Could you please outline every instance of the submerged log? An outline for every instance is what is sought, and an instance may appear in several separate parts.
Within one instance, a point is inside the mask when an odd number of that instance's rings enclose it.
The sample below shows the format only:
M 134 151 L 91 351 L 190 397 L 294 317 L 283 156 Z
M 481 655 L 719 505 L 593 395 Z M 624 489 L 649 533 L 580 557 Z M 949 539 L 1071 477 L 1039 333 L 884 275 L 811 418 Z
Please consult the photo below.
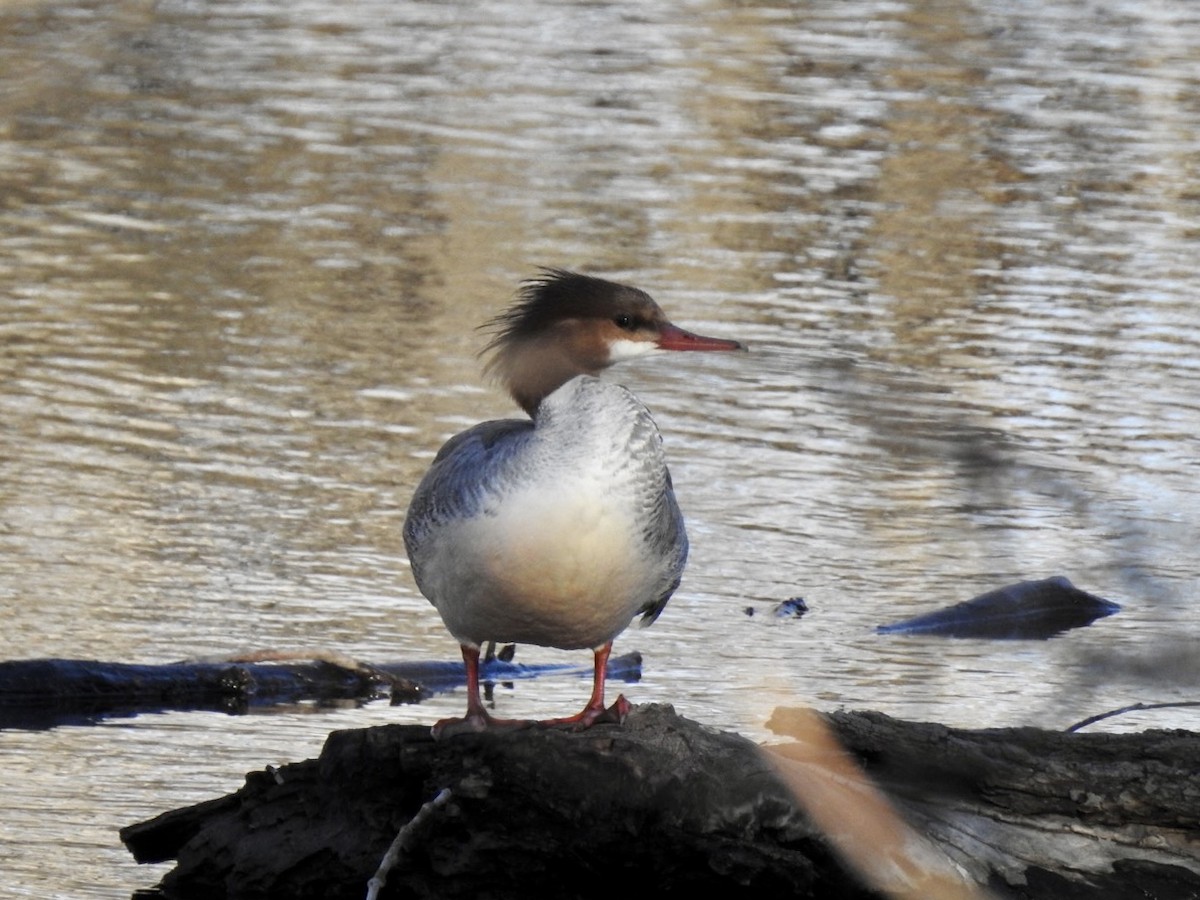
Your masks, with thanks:
M 240 791 L 124 828 L 120 836 L 139 862 L 177 861 L 159 888 L 169 898 L 266 897 L 361 898 L 390 846 L 395 859 L 379 897 L 591 898 L 631 892 L 689 897 L 715 890 L 725 897 L 878 897 L 886 887 L 893 896 L 1039 898 L 1195 898 L 1200 893 L 1200 740 L 1189 732 L 1151 732 L 1135 735 L 1062 734 L 1030 729 L 961 730 L 899 721 L 873 713 L 777 713 L 771 727 L 796 739 L 767 749 L 678 717 L 668 706 L 636 707 L 622 726 L 597 726 L 582 732 L 543 728 L 461 735 L 435 743 L 424 726 L 388 726 L 331 733 L 319 758 L 251 774 Z M 816 823 L 852 834 L 870 809 L 872 820 L 884 815 L 879 805 L 856 806 L 866 789 L 844 773 L 854 761 L 879 782 L 899 814 L 932 842 L 941 864 L 961 885 L 918 893 L 917 858 L 889 860 L 891 884 L 863 883 L 873 873 L 850 870 L 846 833 L 826 834 Z M 800 781 L 818 782 L 821 809 L 806 810 L 789 788 Z M 813 720 L 847 747 L 844 755 L 810 739 Z M 914 842 L 898 836 L 899 852 L 910 852 Z M 867 857 L 893 852 L 868 845 Z M 847 814 L 830 827 L 830 811 Z
M 1118 604 L 1078 589 L 1064 576 L 1055 576 L 1041 580 L 1021 582 L 990 591 L 963 602 L 896 623 L 877 626 L 877 633 L 1009 640 L 1048 639 L 1071 629 L 1087 626 L 1096 620 L 1119 612 L 1121 608 Z
M 340 704 L 389 698 L 393 704 L 417 703 L 431 695 L 465 685 L 465 670 L 461 661 L 362 663 L 337 653 L 296 653 L 264 651 L 235 657 L 161 664 L 136 664 L 74 659 L 40 659 L 0 661 L 0 728 L 46 729 L 57 725 L 90 723 L 105 718 L 163 711 L 204 710 L 237 714 L 253 709 L 302 703 Z M 480 675 L 486 683 L 502 683 L 554 675 L 591 678 L 593 665 L 515 664 L 507 653 L 482 661 Z M 613 681 L 638 681 L 641 673 L 641 655 L 635 652 L 609 659 L 608 675 Z

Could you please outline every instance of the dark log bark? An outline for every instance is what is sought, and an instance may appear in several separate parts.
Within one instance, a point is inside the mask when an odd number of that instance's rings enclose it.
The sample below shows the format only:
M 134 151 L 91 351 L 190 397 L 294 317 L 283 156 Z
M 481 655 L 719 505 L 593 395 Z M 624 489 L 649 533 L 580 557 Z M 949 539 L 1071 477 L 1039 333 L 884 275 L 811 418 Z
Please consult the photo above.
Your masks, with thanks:
M 1054 732 L 1034 728 L 954 729 L 936 724 L 902 722 L 875 712 L 840 713 L 826 717 L 841 744 L 916 826 L 980 883 L 988 882 L 1003 896 L 1121 900 L 1125 898 L 1200 898 L 1200 735 L 1184 731 L 1155 731 L 1118 735 Z M 786 735 L 795 711 L 777 711 L 770 727 Z
M 319 758 L 248 776 L 245 787 L 234 794 L 124 828 L 121 837 L 139 861 L 178 860 L 160 887 L 167 897 L 360 897 L 397 833 L 441 790 L 450 789 L 449 801 L 430 811 L 412 831 L 380 897 L 619 897 L 623 891 L 686 897 L 715 889 L 724 897 L 879 897 L 852 875 L 785 786 L 780 759 L 801 741 L 766 754 L 748 740 L 679 718 L 667 706 L 636 707 L 623 726 L 597 726 L 583 733 L 544 728 L 462 735 L 435 743 L 423 726 L 389 726 L 331 734 Z M 877 714 L 840 713 L 822 719 L 856 759 L 884 786 L 905 816 L 998 897 L 1095 898 L 1197 898 L 1200 892 L 1200 742 L 1193 733 L 1165 732 L 1113 736 L 1050 733 L 1031 729 L 961 730 L 894 720 Z M 780 712 L 774 724 L 781 733 L 797 732 L 789 713 Z

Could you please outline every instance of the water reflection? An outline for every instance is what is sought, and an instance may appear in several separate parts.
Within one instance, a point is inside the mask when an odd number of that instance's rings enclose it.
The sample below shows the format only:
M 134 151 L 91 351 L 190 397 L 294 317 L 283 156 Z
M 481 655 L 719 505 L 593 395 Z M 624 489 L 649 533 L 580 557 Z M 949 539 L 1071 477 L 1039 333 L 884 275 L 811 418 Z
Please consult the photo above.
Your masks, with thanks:
M 539 3 L 30 3 L 0 11 L 0 53 L 13 81 L 0 100 L 0 268 L 7 290 L 0 308 L 0 620 L 10 656 L 58 656 L 153 662 L 260 647 L 334 647 L 365 659 L 452 658 L 456 649 L 410 581 L 398 529 L 412 487 L 445 436 L 510 406 L 478 377 L 476 328 L 538 264 L 577 266 L 644 285 L 680 323 L 750 342 L 748 358 L 648 364 L 619 374 L 649 402 L 664 433 L 693 541 L 693 561 L 682 590 L 652 631 L 627 634 L 616 649 L 645 653 L 645 676 L 628 694 L 756 737 L 776 702 L 810 701 L 964 724 L 1067 724 L 1105 707 L 1185 696 L 1198 675 L 1192 657 L 1199 352 L 1196 304 L 1197 16 L 1187 5 L 1049 3 L 1015 10 L 992 3 L 543 4 Z M 133 869 L 112 837 L 119 824 L 235 786 L 244 770 L 316 752 L 327 730 L 385 721 L 430 721 L 458 710 L 459 697 L 419 707 L 229 720 L 188 713 L 36 735 L 0 734 L 10 772 L 4 806 L 23 812 L 0 831 L 0 864 L 14 890 L 45 888 L 47 858 L 63 893 L 114 896 L 154 879 Z M 1023 579 L 1059 574 L 1125 606 L 1121 614 L 1046 645 L 880 641 L 872 626 Z M 497 690 L 505 715 L 544 715 L 576 705 L 576 683 Z M 785 623 L 743 613 L 801 594 L 811 614 Z M 1162 713 L 1108 723 L 1116 728 L 1189 723 Z M 78 759 L 105 759 L 82 792 Z

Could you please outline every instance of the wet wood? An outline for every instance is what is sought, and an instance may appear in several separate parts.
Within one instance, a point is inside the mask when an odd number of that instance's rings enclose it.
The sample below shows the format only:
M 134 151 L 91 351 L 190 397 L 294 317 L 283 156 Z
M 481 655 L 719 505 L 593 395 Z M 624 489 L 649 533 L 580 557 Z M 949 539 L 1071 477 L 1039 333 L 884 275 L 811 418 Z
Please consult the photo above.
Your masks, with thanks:
M 0 727 L 35 729 L 92 722 L 103 718 L 169 710 L 205 710 L 234 713 L 274 706 L 283 707 L 300 703 L 351 704 L 386 698 L 393 703 L 417 703 L 433 694 L 465 685 L 462 661 L 363 663 L 337 653 L 296 653 L 271 650 L 218 659 L 190 660 L 165 664 L 136 664 L 74 659 L 40 659 L 0 661 Z M 552 676 L 592 678 L 592 665 L 527 665 L 513 662 L 509 651 L 481 662 L 481 678 L 490 684 Z M 635 652 L 609 659 L 608 674 L 613 681 L 637 681 L 641 674 L 641 655 Z
M 1064 576 L 1056 576 L 1036 581 L 1024 581 L 987 592 L 967 601 L 896 623 L 878 626 L 875 630 L 881 634 L 893 634 L 1010 640 L 1047 639 L 1068 630 L 1087 626 L 1097 619 L 1118 613 L 1121 607 L 1116 603 L 1078 589 Z
M 866 887 L 788 789 L 787 767 L 821 770 L 796 750 L 808 746 L 799 714 L 781 710 L 771 725 L 782 735 L 779 747 L 766 751 L 739 736 L 715 731 L 677 716 L 668 706 L 636 707 L 623 726 L 599 726 L 584 732 L 544 729 L 464 735 L 435 743 L 425 727 L 399 725 L 332 733 L 319 758 L 249 775 L 239 792 L 127 827 L 120 835 L 139 862 L 177 861 L 160 886 L 165 897 L 362 897 L 393 841 L 431 800 L 450 790 L 405 836 L 379 897 L 618 897 L 624 892 L 681 896 L 853 898 L 881 896 Z M 1195 898 L 1200 887 L 1200 738 L 1184 731 L 1115 735 L 1065 734 L 1029 729 L 960 730 L 857 712 L 816 717 L 847 749 L 847 756 L 879 783 L 901 816 L 922 832 L 973 882 L 997 897 L 1096 898 Z

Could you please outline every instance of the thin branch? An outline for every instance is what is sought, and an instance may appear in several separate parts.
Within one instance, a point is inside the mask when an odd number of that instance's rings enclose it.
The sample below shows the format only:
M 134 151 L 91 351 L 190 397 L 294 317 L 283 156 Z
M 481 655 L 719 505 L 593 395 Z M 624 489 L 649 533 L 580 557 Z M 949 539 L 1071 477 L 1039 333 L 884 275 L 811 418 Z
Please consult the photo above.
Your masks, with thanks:
M 387 875 L 398 860 L 408 841 L 424 821 L 437 808 L 445 804 L 451 798 L 451 790 L 444 788 L 434 798 L 423 805 L 409 822 L 400 829 L 381 861 L 376 873 L 368 882 L 366 900 L 376 900 L 379 892 L 385 884 Z
M 1180 708 L 1200 706 L 1200 701 L 1181 701 L 1179 702 L 1172 702 L 1148 704 L 1144 703 L 1137 703 L 1086 718 L 1065 729 L 1068 733 L 1073 732 L 1102 720 L 1129 712 L 1169 708 Z

